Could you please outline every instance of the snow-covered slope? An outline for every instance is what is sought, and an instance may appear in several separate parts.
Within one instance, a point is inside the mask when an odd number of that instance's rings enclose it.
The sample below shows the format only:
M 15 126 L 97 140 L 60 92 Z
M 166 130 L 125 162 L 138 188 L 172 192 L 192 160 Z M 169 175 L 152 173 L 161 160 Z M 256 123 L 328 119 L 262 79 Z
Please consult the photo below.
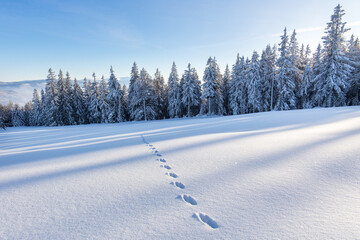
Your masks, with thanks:
M 360 107 L 337 108 L 261 113 L 238 116 L 169 120 L 115 124 L 61 127 L 33 127 L 11 128 L 0 134 L 0 239 L 360 239 Z

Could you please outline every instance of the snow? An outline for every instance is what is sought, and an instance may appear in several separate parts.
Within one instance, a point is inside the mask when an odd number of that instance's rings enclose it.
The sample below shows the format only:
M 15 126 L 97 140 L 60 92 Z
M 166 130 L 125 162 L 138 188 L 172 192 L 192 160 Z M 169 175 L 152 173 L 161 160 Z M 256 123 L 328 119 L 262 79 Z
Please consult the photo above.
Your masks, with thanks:
M 342 107 L 260 113 L 236 116 L 197 118 L 111 124 L 98 124 L 62 127 L 22 127 L 12 128 L 0 133 L 0 239 L 360 239 L 360 233 L 360 107 Z

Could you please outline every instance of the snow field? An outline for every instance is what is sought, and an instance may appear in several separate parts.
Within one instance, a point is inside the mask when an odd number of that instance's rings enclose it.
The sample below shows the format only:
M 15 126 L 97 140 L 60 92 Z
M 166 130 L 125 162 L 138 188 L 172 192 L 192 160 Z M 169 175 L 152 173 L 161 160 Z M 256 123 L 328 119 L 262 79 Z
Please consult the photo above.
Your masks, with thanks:
M 11 128 L 0 134 L 0 239 L 355 239 L 360 238 L 359 223 L 360 205 L 360 107 L 355 107 L 335 108 L 273 112 L 224 117 L 196 118 L 143 122 L 62 127 L 27 127 Z

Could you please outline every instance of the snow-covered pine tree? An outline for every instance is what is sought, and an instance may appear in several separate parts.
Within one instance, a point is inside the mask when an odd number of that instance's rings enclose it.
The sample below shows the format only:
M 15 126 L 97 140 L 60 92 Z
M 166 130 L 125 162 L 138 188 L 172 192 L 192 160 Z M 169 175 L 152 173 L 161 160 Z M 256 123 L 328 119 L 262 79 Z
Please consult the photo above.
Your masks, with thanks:
M 227 115 L 231 114 L 230 107 L 230 102 L 229 98 L 230 92 L 230 88 L 231 74 L 228 65 L 226 65 L 226 66 L 222 80 L 222 90 L 223 98 L 224 114 Z
M 348 52 L 348 58 L 349 58 L 352 65 L 353 69 L 350 80 L 350 88 L 348 92 L 348 105 L 360 105 L 360 50 L 359 39 L 357 38 L 355 39 L 354 35 L 352 35 L 349 41 Z
M 259 57 L 258 53 L 254 50 L 251 61 L 248 68 L 247 69 L 245 77 L 247 80 L 246 79 L 247 84 L 248 102 L 248 106 L 247 108 L 251 113 L 258 112 L 262 111 L 263 107 L 261 103 L 262 96 L 261 93 L 261 85 L 260 66 Z
M 41 108 L 41 102 L 40 97 L 38 93 L 37 89 L 34 89 L 32 101 L 32 108 L 30 112 L 29 121 L 29 125 L 32 126 L 40 126 Z
M 109 92 L 107 83 L 104 77 L 105 76 L 102 76 L 99 87 L 99 104 L 101 115 L 101 123 L 108 123 L 108 115 L 109 111 L 108 96 Z
M 335 7 L 333 16 L 331 16 L 331 21 L 327 23 L 326 34 L 327 35 L 322 38 L 324 47 L 323 52 L 323 58 L 320 65 L 320 73 L 315 77 L 314 82 L 315 100 L 320 106 L 327 107 L 342 106 L 346 105 L 346 95 L 349 89 L 350 85 L 349 81 L 353 68 L 351 65 L 350 60 L 346 55 L 344 35 L 349 29 L 345 28 L 345 23 L 342 19 L 345 13 L 340 4 Z
M 286 29 L 285 27 L 284 33 L 281 37 L 281 42 L 279 45 L 279 49 L 280 55 L 278 61 L 277 59 L 277 64 L 278 68 L 276 72 L 276 80 L 278 87 L 279 94 L 275 108 L 277 110 L 285 110 L 294 109 L 296 106 L 296 102 L 295 87 L 294 78 L 296 70 L 293 64 L 293 61 L 289 51 L 289 43 Z
M 89 97 L 89 119 L 90 123 L 100 123 L 101 121 L 101 113 L 99 99 L 99 95 L 100 95 L 99 91 L 99 87 L 97 82 L 96 79 L 95 72 L 93 75 L 93 81 L 90 88 L 91 88 L 91 93 Z
M 232 112 L 233 115 L 236 115 L 245 113 L 246 103 L 245 101 L 246 97 L 245 75 L 245 70 L 246 72 L 244 57 L 240 57 L 238 53 L 237 56 L 236 62 L 233 66 L 232 71 L 230 84 L 229 99 L 230 108 Z
M 85 103 L 82 89 L 81 88 L 77 81 L 76 77 L 74 80 L 73 89 L 73 95 L 74 115 L 74 120 L 75 124 L 85 124 L 86 122 L 86 116 Z
M 132 105 L 131 118 L 137 121 L 142 120 L 152 120 L 157 117 L 156 106 L 156 96 L 151 77 L 144 68 L 140 72 L 139 79 L 133 82 L 133 95 L 131 103 Z
M 302 84 L 300 88 L 299 94 L 301 98 L 300 103 L 301 101 L 301 108 L 305 108 L 304 109 L 313 107 L 312 106 L 312 100 L 311 102 L 313 91 L 313 85 L 312 87 L 313 79 L 313 73 L 309 60 L 304 70 L 304 72 L 302 76 Z
M 262 98 L 262 103 L 263 111 L 268 111 L 272 110 L 273 99 L 274 95 L 275 76 L 276 66 L 276 52 L 272 49 L 270 45 L 267 45 L 266 49 L 262 52 L 262 55 L 260 61 L 260 70 L 261 82 L 260 87 Z
M 48 70 L 49 73 L 47 77 L 45 88 L 45 99 L 43 108 L 44 110 L 44 125 L 50 126 L 54 126 L 58 125 L 57 120 L 57 116 L 58 108 L 57 104 L 58 100 L 58 93 L 56 80 L 55 75 L 51 68 Z
M 58 93 L 57 104 L 57 124 L 60 125 L 70 125 L 74 123 L 73 114 L 72 101 L 71 97 L 72 97 L 71 91 L 72 93 L 70 78 L 69 73 L 66 74 L 66 79 L 64 79 L 63 74 L 61 69 L 59 72 L 57 84 Z
M 45 125 L 45 103 L 46 99 L 45 97 L 45 93 L 44 89 L 41 89 L 40 94 L 40 108 L 39 106 L 40 111 L 39 122 L 39 126 L 41 126 Z
M 112 123 L 117 122 L 122 122 L 126 120 L 125 111 L 125 107 L 123 103 L 124 93 L 118 80 L 114 73 L 112 66 L 111 65 L 110 72 L 110 76 L 108 82 L 108 87 L 109 93 L 107 98 L 108 106 L 108 112 L 107 114 L 108 118 L 108 122 Z
M 157 119 L 161 119 L 166 118 L 168 117 L 167 110 L 167 89 L 165 85 L 164 79 L 159 70 L 160 69 L 156 69 L 155 75 L 154 77 L 153 84 L 156 96 L 157 114 Z
M 289 46 L 289 50 L 290 56 L 292 63 L 294 69 L 292 73 L 294 82 L 295 83 L 295 87 L 294 91 L 296 96 L 296 108 L 300 108 L 302 106 L 301 105 L 300 101 L 301 97 L 299 94 L 299 92 L 301 84 L 302 76 L 304 68 L 301 64 L 301 59 L 302 61 L 300 54 L 299 45 L 296 36 L 297 35 L 295 30 L 294 30 L 290 38 Z M 304 47 L 302 44 L 302 53 L 304 56 Z
M 187 68 L 184 72 L 184 73 L 182 77 L 182 101 L 183 105 L 186 110 L 187 117 L 190 117 L 195 115 L 199 113 L 200 109 L 201 101 L 201 88 L 200 84 L 201 84 L 196 71 L 195 68 L 191 68 L 190 62 Z
M 18 105 L 20 104 L 15 104 L 14 110 L 12 111 L 11 118 L 12 122 L 12 126 L 16 127 L 19 126 L 25 126 L 24 114 L 24 110 Z
M 136 62 L 134 62 L 131 70 L 131 74 L 130 79 L 128 92 L 127 103 L 127 111 L 130 116 L 130 120 L 135 120 L 131 117 L 134 116 L 134 112 L 135 102 L 137 102 L 135 90 L 134 91 L 135 84 L 139 79 L 139 71 Z
M 222 77 L 217 63 L 215 58 L 208 57 L 207 66 L 205 69 L 203 79 L 203 92 L 201 98 L 208 103 L 208 114 L 211 115 L 215 114 L 219 115 L 223 115 L 223 106 L 222 83 Z
M 122 99 L 122 104 L 124 111 L 124 121 L 128 121 L 126 120 L 130 119 L 128 111 L 127 112 L 128 108 L 127 104 L 128 102 L 128 89 L 126 85 L 127 84 L 123 84 L 122 91 L 123 94 Z
M 173 62 L 170 75 L 169 74 L 168 85 L 168 113 L 170 118 L 180 117 L 181 115 L 181 91 L 179 83 L 179 79 L 175 62 Z
M 32 102 L 30 101 L 26 103 L 22 109 L 23 110 L 23 114 L 24 126 L 30 126 L 30 115 L 32 108 Z
M 83 81 L 83 95 L 84 105 L 85 119 L 85 124 L 91 123 L 90 122 L 90 105 L 91 87 L 91 82 L 85 77 Z

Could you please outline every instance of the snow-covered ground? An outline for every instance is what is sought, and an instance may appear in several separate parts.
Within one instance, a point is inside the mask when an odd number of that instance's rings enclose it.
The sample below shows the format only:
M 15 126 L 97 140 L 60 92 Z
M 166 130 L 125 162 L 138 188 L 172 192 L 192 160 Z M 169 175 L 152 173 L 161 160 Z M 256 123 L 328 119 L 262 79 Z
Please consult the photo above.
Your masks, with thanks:
M 184 119 L 97 125 L 58 127 L 32 127 L 12 128 L 0 133 L 0 239 L 360 239 L 360 107 L 337 108 L 261 113 L 238 116 Z

